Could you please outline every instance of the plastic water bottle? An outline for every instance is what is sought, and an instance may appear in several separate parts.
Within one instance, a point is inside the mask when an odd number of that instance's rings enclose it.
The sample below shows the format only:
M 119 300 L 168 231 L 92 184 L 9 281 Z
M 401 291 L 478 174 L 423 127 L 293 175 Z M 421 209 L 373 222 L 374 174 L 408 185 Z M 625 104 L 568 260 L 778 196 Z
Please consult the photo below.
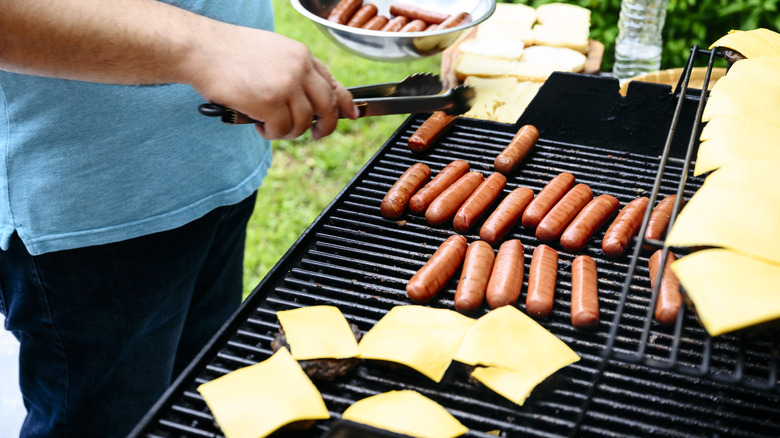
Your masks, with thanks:
M 615 59 L 613 74 L 622 81 L 641 74 L 658 71 L 660 67 L 662 48 L 662 32 L 666 15 L 668 0 L 622 0 L 621 5 L 621 10 L 618 23 L 619 33 L 616 40 Z

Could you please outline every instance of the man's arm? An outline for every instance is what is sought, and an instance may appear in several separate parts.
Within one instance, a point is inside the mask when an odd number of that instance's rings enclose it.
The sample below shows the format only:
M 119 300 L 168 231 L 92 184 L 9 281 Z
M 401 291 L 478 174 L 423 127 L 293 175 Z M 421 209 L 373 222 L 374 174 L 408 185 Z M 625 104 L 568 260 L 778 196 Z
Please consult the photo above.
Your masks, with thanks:
M 265 123 L 257 129 L 269 139 L 297 137 L 311 127 L 316 139 L 333 131 L 340 113 L 350 117 L 357 116 L 351 96 L 329 73 L 325 67 L 301 44 L 274 33 L 222 23 L 155 0 L 0 0 L 0 69 L 18 73 L 105 83 L 132 84 L 182 83 L 190 85 L 207 100 L 233 108 Z M 313 128 L 311 124 L 316 115 L 317 121 Z

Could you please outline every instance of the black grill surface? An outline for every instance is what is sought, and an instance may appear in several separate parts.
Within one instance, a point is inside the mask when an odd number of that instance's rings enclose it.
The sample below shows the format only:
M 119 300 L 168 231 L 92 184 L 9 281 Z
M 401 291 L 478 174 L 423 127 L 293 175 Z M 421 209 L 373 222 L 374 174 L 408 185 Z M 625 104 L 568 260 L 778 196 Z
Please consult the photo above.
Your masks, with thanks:
M 617 96 L 617 80 L 556 73 L 548 80 L 516 126 L 462 118 L 440 143 L 424 154 L 413 154 L 405 142 L 428 115 L 411 116 L 300 238 L 141 423 L 133 435 L 148 437 L 220 437 L 208 408 L 196 390 L 197 386 L 234 370 L 259 362 L 271 356 L 271 340 L 279 327 L 275 311 L 322 304 L 338 306 L 348 320 L 367 332 L 391 307 L 412 304 L 405 294 L 405 283 L 447 237 L 455 233 L 453 226 L 430 227 L 421 216 L 407 214 L 397 221 L 384 219 L 379 212 L 380 199 L 410 165 L 420 161 L 430 166 L 434 175 L 453 159 L 462 159 L 486 175 L 493 173 L 492 161 L 524 123 L 532 123 L 540 129 L 541 138 L 519 169 L 509 178 L 504 194 L 521 185 L 537 192 L 554 176 L 566 170 L 593 189 L 594 195 L 607 193 L 616 196 L 622 204 L 652 193 L 676 100 L 669 87 L 633 83 L 627 99 Z M 502 436 L 713 436 L 780 436 L 780 396 L 776 388 L 777 339 L 770 333 L 729 335 L 711 339 L 687 310 L 676 327 L 663 327 L 653 320 L 649 311 L 652 299 L 647 266 L 649 252 L 641 252 L 631 279 L 627 277 L 632 254 L 614 260 L 604 257 L 600 247 L 603 228 L 582 252 L 593 257 L 598 264 L 601 323 L 593 330 L 578 330 L 571 326 L 569 311 L 571 255 L 555 244 L 560 256 L 554 313 L 539 322 L 575 350 L 583 358 L 540 384 L 522 408 L 467 380 L 466 372 L 454 364 L 440 384 L 419 375 L 363 364 L 352 374 L 334 382 L 317 384 L 333 417 L 302 436 L 325 436 L 347 406 L 367 396 L 396 389 L 413 389 L 438 402 L 470 429 L 469 437 L 491 437 L 486 432 L 500 430 Z M 690 199 L 703 180 L 692 177 L 680 150 L 690 137 L 697 101 L 686 97 L 672 151 L 662 170 L 657 198 L 675 193 L 682 179 L 685 198 Z M 525 248 L 526 282 L 517 306 L 523 311 L 532 250 L 539 244 L 532 232 L 518 225 L 508 238 L 520 238 Z M 453 309 L 455 279 L 429 305 Z M 465 236 L 470 242 L 479 238 L 475 231 Z M 621 306 L 621 295 L 625 284 L 629 290 Z

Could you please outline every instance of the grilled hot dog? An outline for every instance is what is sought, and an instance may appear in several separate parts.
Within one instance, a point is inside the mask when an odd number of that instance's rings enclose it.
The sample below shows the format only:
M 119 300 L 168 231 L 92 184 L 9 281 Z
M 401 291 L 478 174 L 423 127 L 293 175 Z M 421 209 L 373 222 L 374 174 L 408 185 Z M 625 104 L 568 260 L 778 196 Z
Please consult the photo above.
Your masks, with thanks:
M 416 163 L 407 169 L 388 191 L 381 203 L 380 208 L 381 213 L 384 217 L 394 219 L 400 217 L 405 211 L 411 198 L 415 193 L 428 179 L 431 173 L 430 167 L 422 163 Z
M 368 20 L 362 27 L 363 29 L 372 30 L 380 30 L 389 22 L 389 18 L 383 15 L 376 15 Z
M 505 176 L 497 172 L 492 174 L 486 179 L 482 183 L 463 204 L 457 212 L 453 220 L 453 225 L 456 231 L 463 233 L 469 230 L 472 226 L 485 212 L 495 201 L 503 189 L 507 181 Z
M 572 268 L 571 315 L 572 325 L 579 328 L 587 328 L 592 327 L 598 324 L 599 320 L 598 285 L 596 262 L 590 257 L 586 255 L 580 255 L 573 260 Z
M 570 252 L 577 252 L 583 249 L 598 229 L 600 229 L 615 213 L 620 205 L 618 199 L 613 196 L 607 194 L 603 194 L 595 198 L 585 206 L 566 229 L 561 236 L 560 241 L 563 248 Z
M 376 5 L 369 3 L 365 3 L 356 11 L 352 17 L 347 23 L 348 26 L 357 27 L 361 27 L 367 23 L 370 19 L 377 15 L 378 9 Z
M 487 287 L 486 294 L 487 302 L 490 308 L 493 309 L 506 305 L 514 305 L 520 296 L 523 282 L 524 270 L 524 249 L 520 240 L 516 239 L 512 239 L 502 243 L 495 258 L 489 281 Z
M 454 160 L 446 166 L 429 182 L 412 196 L 409 203 L 409 210 L 415 213 L 423 213 L 428 207 L 431 202 L 448 187 L 450 186 L 469 170 L 469 164 L 463 160 Z
M 384 31 L 393 32 L 397 32 L 401 30 L 409 21 L 408 17 L 402 16 L 397 16 L 390 19 L 386 25 L 380 30 Z
M 479 171 L 472 171 L 465 174 L 433 200 L 426 210 L 425 215 L 426 221 L 432 225 L 441 225 L 452 219 L 458 210 L 484 180 L 484 176 Z
M 402 3 L 392 3 L 389 8 L 390 14 L 395 15 L 405 16 L 413 20 L 418 19 L 425 21 L 427 23 L 439 24 L 446 20 L 451 15 L 444 13 L 423 9 L 413 5 Z
M 488 243 L 478 240 L 473 242 L 468 246 L 463 263 L 463 267 L 454 298 L 454 303 L 456 310 L 465 313 L 470 313 L 479 309 L 485 297 L 488 283 L 494 263 L 495 255 L 492 247 Z
M 661 323 L 665 325 L 674 325 L 682 305 L 682 297 L 679 286 L 679 282 L 676 276 L 670 267 L 671 263 L 676 259 L 674 253 L 668 252 L 667 255 L 654 311 L 655 318 Z M 651 257 L 648 262 L 650 274 L 651 287 L 654 288 L 658 278 L 658 271 L 663 250 L 659 248 Z
M 548 316 L 552 311 L 553 307 L 558 265 L 558 254 L 556 250 L 546 245 L 542 244 L 534 250 L 529 271 L 528 287 L 526 301 L 526 309 L 529 315 L 536 318 L 540 318 Z
M 518 131 L 507 147 L 494 159 L 494 166 L 496 170 L 506 175 L 514 171 L 537 141 L 539 137 L 539 131 L 532 125 L 523 125 Z
M 669 223 L 676 198 L 676 195 L 672 195 L 663 199 L 653 210 L 650 215 L 645 233 L 645 239 L 650 239 L 659 240 L 663 237 Z M 645 243 L 644 249 L 648 250 L 652 250 L 653 246 Z
M 483 224 L 479 234 L 481 239 L 493 245 L 500 241 L 520 219 L 525 209 L 533 198 L 534 194 L 530 188 L 522 187 L 514 190 L 504 198 Z
M 331 11 L 328 16 L 327 20 L 343 25 L 348 23 L 352 17 L 360 8 L 363 2 L 362 0 L 341 0 Z
M 437 24 L 436 30 L 438 30 L 456 27 L 462 24 L 472 21 L 472 17 L 469 13 L 464 11 L 456 14 L 452 15 L 445 20 L 439 24 Z
M 616 258 L 621 256 L 625 253 L 632 238 L 638 231 L 641 226 L 643 216 L 649 202 L 649 198 L 645 197 L 640 197 L 628 203 L 618 214 L 606 232 L 602 242 L 602 249 L 605 255 L 609 257 Z
M 521 222 L 524 227 L 531 228 L 535 228 L 549 211 L 568 191 L 571 187 L 575 178 L 571 173 L 563 172 L 552 179 L 538 194 L 530 203 L 523 214 Z
M 463 262 L 467 246 L 466 238 L 460 235 L 453 235 L 446 239 L 438 248 L 431 257 L 412 277 L 406 285 L 406 291 L 408 296 L 412 301 L 422 304 L 429 302 L 440 291 L 456 272 Z
M 537 227 L 535 235 L 541 242 L 551 242 L 559 238 L 566 228 L 583 208 L 589 203 L 593 196 L 592 190 L 585 184 L 578 184 L 568 192 L 564 196 L 544 217 Z
M 418 19 L 414 19 L 409 21 L 405 26 L 400 29 L 400 32 L 420 32 L 425 30 L 427 26 L 426 22 L 422 20 Z
M 443 111 L 436 111 L 408 138 L 408 147 L 414 152 L 423 152 L 454 126 L 455 121 L 457 120 L 458 116 L 448 114 Z

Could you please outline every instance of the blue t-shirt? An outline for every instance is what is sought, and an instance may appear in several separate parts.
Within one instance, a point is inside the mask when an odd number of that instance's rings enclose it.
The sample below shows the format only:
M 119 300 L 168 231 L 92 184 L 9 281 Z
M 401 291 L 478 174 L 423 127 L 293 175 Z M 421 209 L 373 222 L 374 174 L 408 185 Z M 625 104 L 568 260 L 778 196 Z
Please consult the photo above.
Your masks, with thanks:
M 217 119 L 200 115 L 196 107 L 205 101 L 189 86 L 177 84 L 140 86 L 109 85 L 27 76 L 0 71 L 0 248 L 7 250 L 12 233 L 16 231 L 32 255 L 114 242 L 178 227 L 198 218 L 217 207 L 239 202 L 259 187 L 271 163 L 271 144 L 257 133 L 252 125 L 225 125 Z M 193 0 L 167 2 L 222 21 L 269 30 L 273 29 L 271 0 Z

